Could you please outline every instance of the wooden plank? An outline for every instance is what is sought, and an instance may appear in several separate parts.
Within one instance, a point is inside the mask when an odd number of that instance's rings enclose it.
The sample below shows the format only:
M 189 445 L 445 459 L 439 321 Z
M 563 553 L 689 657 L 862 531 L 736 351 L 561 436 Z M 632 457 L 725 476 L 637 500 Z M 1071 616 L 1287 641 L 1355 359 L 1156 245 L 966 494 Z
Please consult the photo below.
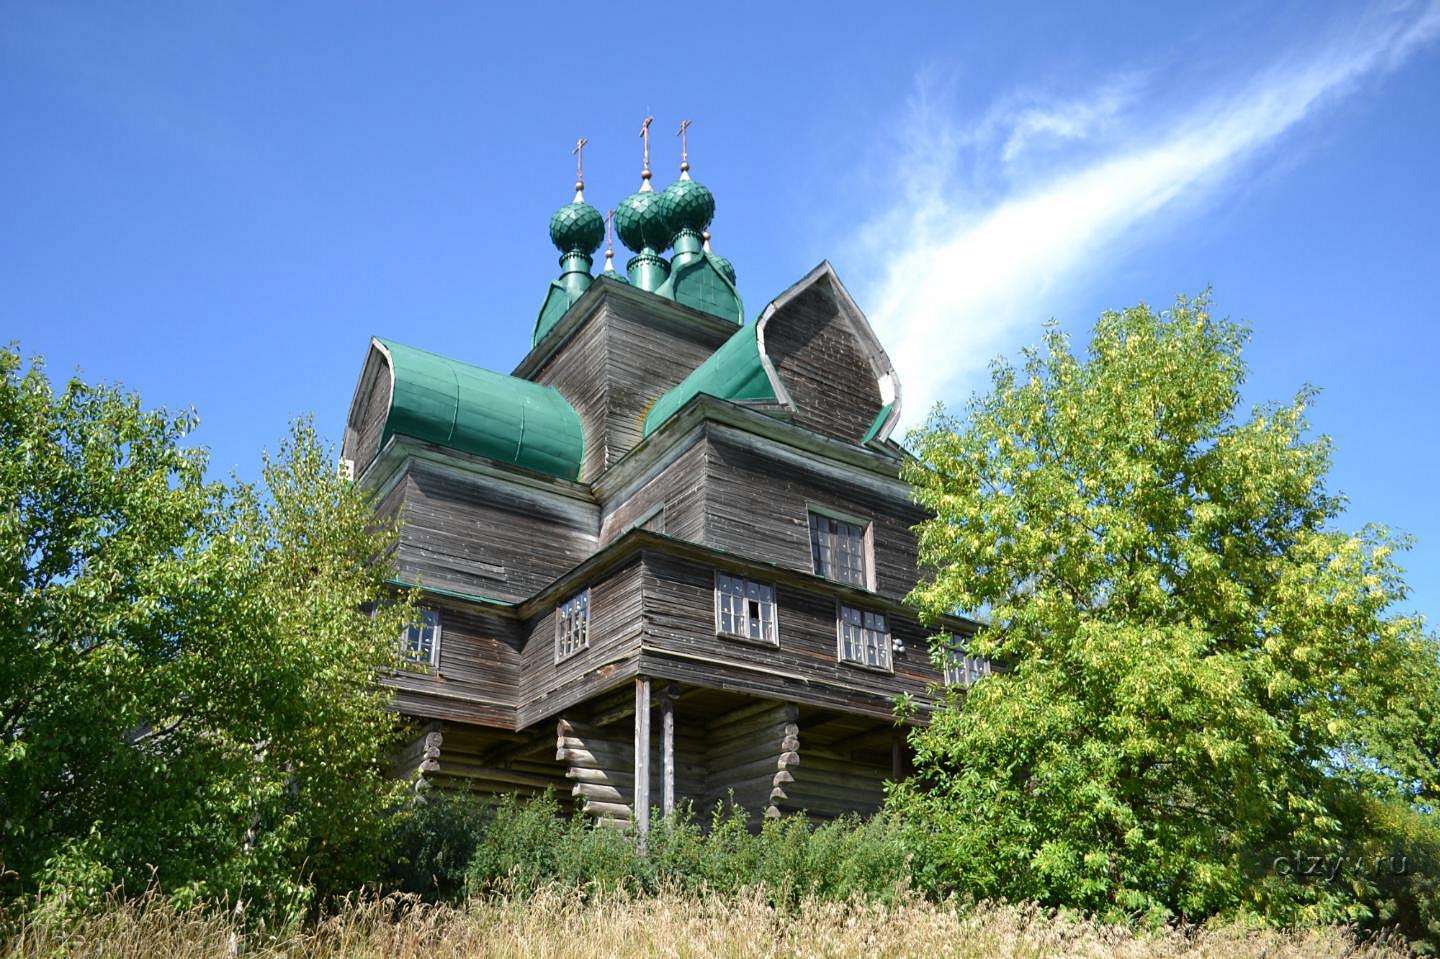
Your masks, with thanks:
M 635 682 L 635 693 L 636 697 L 634 731 L 635 740 L 634 749 L 633 820 L 636 826 L 637 836 L 643 850 L 649 827 L 650 783 L 649 761 L 650 757 L 650 700 L 651 696 L 650 679 L 645 676 L 638 676 Z
M 662 815 L 668 817 L 673 814 L 675 806 L 675 697 L 677 689 L 672 683 L 666 689 L 661 698 L 661 718 L 662 724 L 661 747 L 662 790 Z

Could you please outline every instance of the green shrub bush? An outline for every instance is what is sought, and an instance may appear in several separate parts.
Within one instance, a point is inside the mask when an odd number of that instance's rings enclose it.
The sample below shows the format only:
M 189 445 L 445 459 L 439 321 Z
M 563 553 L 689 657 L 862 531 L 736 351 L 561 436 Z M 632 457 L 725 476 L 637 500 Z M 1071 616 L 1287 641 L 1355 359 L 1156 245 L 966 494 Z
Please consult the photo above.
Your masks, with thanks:
M 688 806 L 653 823 L 643 855 L 629 833 L 593 824 L 581 814 L 565 820 L 554 797 L 548 794 L 525 802 L 508 797 L 484 812 L 472 799 L 450 800 L 453 805 L 471 804 L 481 823 L 466 872 L 465 890 L 478 897 L 495 893 L 526 895 L 552 883 L 580 888 L 588 892 L 621 890 L 638 894 L 669 890 L 730 894 L 745 889 L 763 889 L 775 904 L 794 905 L 805 899 L 842 900 L 858 895 L 886 900 L 909 888 L 910 856 L 904 831 L 895 819 L 882 815 L 866 820 L 850 816 L 814 828 L 801 816 L 766 821 L 758 832 L 752 832 L 743 808 L 717 805 L 703 825 Z M 447 849 L 447 862 L 454 862 L 460 848 Z M 452 805 L 444 815 L 456 816 Z

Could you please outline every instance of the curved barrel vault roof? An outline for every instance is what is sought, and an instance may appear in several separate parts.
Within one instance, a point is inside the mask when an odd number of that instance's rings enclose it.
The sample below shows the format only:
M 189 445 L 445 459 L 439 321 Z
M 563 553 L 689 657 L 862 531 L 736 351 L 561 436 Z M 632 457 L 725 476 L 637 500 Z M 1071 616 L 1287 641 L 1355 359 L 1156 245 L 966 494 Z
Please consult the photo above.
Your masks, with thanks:
M 379 337 L 371 339 L 372 351 L 382 357 L 388 373 L 388 394 L 379 446 L 399 434 L 564 479 L 575 480 L 579 474 L 583 448 L 583 431 L 579 415 L 556 389 L 493 371 Z

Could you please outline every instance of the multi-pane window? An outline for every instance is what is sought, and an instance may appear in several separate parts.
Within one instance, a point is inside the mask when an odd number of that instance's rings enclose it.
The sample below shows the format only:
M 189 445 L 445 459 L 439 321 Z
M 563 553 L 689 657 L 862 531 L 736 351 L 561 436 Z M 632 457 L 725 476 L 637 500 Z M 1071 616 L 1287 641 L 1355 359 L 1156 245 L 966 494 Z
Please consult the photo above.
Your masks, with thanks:
M 891 639 L 885 615 L 841 604 L 839 615 L 839 650 L 841 660 L 867 666 L 888 670 L 892 668 L 891 649 Z
M 988 659 L 969 653 L 962 640 L 956 637 L 950 644 L 944 675 L 944 680 L 947 685 L 969 686 L 991 672 L 991 666 Z
M 399 650 L 401 658 L 409 663 L 424 666 L 434 666 L 437 662 L 441 628 L 437 610 L 421 610 L 418 620 L 407 628 L 400 637 Z
M 564 659 L 588 647 L 589 592 L 587 588 L 557 605 L 555 618 L 556 626 L 555 640 L 556 646 L 556 661 Z
M 716 628 L 718 633 L 777 645 L 775 592 L 773 586 L 722 573 L 716 573 Z
M 868 588 L 865 526 L 811 511 L 809 518 L 813 568 L 816 574 L 837 582 Z

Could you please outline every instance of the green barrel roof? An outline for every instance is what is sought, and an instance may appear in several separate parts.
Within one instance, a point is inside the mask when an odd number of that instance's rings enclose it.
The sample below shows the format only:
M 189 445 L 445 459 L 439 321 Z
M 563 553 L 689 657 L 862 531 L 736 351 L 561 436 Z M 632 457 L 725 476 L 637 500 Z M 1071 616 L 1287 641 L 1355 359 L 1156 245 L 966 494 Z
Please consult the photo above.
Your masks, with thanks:
M 400 434 L 573 481 L 579 476 L 583 447 L 583 430 L 579 416 L 559 392 L 550 387 L 495 372 L 389 340 L 376 338 L 375 343 L 389 356 L 393 387 L 382 443 L 392 435 Z
M 732 401 L 762 401 L 775 402 L 777 398 L 761 357 L 756 323 L 739 329 L 704 362 L 680 383 L 658 399 L 645 418 L 644 435 L 648 436 L 696 395 L 701 393 Z

